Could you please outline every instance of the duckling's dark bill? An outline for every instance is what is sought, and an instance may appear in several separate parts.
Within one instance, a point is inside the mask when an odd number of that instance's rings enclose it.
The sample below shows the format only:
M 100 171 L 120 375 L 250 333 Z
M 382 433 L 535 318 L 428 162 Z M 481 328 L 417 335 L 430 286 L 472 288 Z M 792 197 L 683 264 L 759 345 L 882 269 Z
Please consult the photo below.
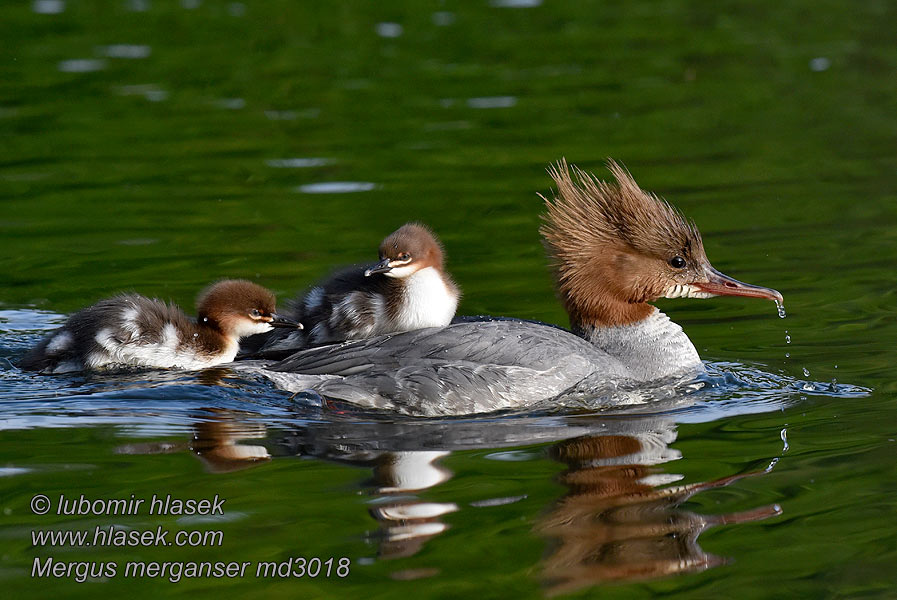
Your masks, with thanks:
M 364 273 L 366 277 L 376 274 L 389 272 L 392 268 L 390 264 L 392 259 L 387 258 L 372 267 L 368 268 Z
M 300 323 L 286 318 L 278 315 L 272 315 L 272 319 L 269 324 L 273 327 L 303 329 L 303 325 Z

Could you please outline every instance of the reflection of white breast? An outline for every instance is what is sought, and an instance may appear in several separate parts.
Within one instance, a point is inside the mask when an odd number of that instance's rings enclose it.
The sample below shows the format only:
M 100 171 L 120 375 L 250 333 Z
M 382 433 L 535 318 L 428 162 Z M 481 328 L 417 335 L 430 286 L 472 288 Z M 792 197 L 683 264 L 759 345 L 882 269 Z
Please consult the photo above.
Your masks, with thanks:
M 379 493 L 391 493 L 423 490 L 439 484 L 451 477 L 451 472 L 436 463 L 438 459 L 450 453 L 446 451 L 414 451 L 412 452 L 397 452 L 386 455 L 390 460 L 384 462 L 379 474 L 384 480 Z
M 397 319 L 398 328 L 402 330 L 409 330 L 430 327 L 438 327 L 447 325 L 454 316 L 457 307 L 458 299 L 456 294 L 448 288 L 440 273 L 434 267 L 427 267 L 406 278 L 402 307 Z

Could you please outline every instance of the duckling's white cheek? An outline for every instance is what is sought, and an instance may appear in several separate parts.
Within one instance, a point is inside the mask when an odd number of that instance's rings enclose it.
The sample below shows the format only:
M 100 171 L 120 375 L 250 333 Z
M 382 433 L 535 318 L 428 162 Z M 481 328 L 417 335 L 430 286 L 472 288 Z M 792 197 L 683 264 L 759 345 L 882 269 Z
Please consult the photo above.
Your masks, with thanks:
M 260 333 L 264 333 L 272 330 L 273 328 L 268 322 L 260 321 L 251 321 L 247 320 L 245 321 L 241 321 L 235 333 L 239 337 L 246 337 Z
M 407 265 L 399 267 L 393 268 L 385 273 L 386 276 L 396 278 L 405 278 L 409 276 L 414 273 L 417 269 L 410 265 Z

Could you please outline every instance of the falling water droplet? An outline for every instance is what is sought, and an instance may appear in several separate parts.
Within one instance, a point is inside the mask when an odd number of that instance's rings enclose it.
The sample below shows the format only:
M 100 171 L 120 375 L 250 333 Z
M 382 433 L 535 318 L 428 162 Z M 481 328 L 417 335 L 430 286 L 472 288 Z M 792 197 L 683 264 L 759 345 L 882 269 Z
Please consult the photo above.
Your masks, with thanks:
M 791 337 L 787 330 L 785 332 L 785 338 L 786 344 L 790 344 L 791 342 Z
M 775 302 L 777 310 L 777 313 L 779 317 L 784 319 L 786 316 L 786 314 L 783 302 L 776 300 Z
M 810 374 L 809 370 L 807 368 L 803 368 L 803 373 L 805 377 L 808 377 Z
M 786 353 L 785 356 L 786 358 L 790 358 L 790 353 Z

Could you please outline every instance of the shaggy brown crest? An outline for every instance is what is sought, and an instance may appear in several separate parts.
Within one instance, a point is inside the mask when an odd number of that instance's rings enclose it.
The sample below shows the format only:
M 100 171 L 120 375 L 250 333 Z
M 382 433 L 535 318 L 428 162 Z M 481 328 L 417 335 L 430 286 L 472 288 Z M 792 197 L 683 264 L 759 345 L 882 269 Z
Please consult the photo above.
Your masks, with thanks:
M 617 325 L 635 321 L 650 315 L 651 307 L 645 303 L 661 297 L 669 286 L 677 282 L 685 282 L 698 276 L 707 261 L 698 229 L 669 203 L 641 189 L 626 169 L 609 158 L 607 166 L 617 181 L 605 182 L 575 167 L 569 168 L 566 159 L 548 169 L 558 188 L 558 195 L 552 199 L 545 198 L 547 213 L 540 231 L 554 260 L 560 294 L 575 326 L 587 322 L 604 325 Z M 685 268 L 674 269 L 667 263 L 677 257 L 684 260 Z

